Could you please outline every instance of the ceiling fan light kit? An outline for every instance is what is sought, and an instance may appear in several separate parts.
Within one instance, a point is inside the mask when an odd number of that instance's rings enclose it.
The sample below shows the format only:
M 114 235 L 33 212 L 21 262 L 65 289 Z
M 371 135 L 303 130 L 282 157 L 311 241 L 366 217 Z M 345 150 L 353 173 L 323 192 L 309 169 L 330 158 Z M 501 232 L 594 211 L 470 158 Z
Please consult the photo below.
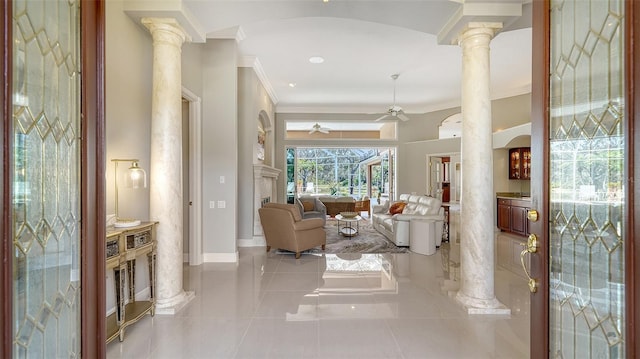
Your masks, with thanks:
M 391 117 L 399 119 L 403 121 L 408 121 L 409 117 L 405 115 L 403 109 L 399 106 L 396 105 L 396 81 L 400 74 L 394 74 L 390 76 L 394 82 L 393 97 L 393 104 L 390 106 L 385 114 L 375 120 L 377 122 Z
M 318 123 L 315 123 L 309 132 L 309 134 L 313 134 L 317 132 L 325 134 L 328 134 L 330 130 L 329 128 L 323 127 Z

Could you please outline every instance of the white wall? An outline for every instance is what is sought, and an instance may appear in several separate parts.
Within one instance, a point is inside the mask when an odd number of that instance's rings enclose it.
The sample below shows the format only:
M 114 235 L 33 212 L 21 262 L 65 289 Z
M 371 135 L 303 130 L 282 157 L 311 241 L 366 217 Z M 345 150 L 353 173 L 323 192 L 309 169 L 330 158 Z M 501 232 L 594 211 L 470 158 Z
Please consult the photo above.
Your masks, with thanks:
M 401 145 L 398 151 L 398 194 L 415 192 L 419 194 L 426 194 L 428 185 L 427 180 L 427 159 L 429 155 L 442 154 L 447 154 L 460 152 L 460 137 L 440 140 L 432 140 L 413 142 Z
M 202 146 L 203 194 L 203 251 L 205 261 L 231 261 L 237 251 L 236 246 L 238 155 L 238 108 L 237 95 L 238 91 L 237 46 L 235 40 L 210 40 L 202 47 L 203 111 Z M 218 208 L 218 201 L 226 202 L 226 208 Z M 210 201 L 214 201 L 216 209 L 209 208 Z M 219 180 L 224 176 L 224 184 Z

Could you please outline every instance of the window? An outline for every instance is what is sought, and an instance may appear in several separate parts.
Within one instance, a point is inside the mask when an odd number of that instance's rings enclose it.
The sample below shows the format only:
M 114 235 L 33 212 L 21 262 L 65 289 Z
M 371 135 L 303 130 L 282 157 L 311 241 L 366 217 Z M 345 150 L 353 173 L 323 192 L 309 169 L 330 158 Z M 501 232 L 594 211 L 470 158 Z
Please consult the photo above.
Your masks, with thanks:
M 393 168 L 395 149 L 387 148 L 332 148 L 310 147 L 288 147 L 286 151 L 287 173 L 287 198 L 289 203 L 293 203 L 294 197 L 302 195 L 312 195 L 351 196 L 355 198 L 360 198 L 366 195 L 372 198 L 390 198 L 393 190 Z

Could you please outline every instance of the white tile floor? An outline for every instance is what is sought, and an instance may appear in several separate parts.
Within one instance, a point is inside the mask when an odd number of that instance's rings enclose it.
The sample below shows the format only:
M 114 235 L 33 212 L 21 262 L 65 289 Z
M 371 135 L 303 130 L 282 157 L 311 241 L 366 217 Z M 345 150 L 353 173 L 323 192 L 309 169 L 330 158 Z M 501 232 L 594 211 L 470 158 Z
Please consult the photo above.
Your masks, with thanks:
M 185 267 L 184 288 L 196 292 L 196 298 L 176 316 L 148 316 L 127 329 L 124 342 L 114 341 L 107 346 L 107 358 L 527 358 L 529 351 L 529 295 L 525 279 L 499 268 L 495 272 L 496 294 L 497 298 L 512 310 L 512 316 L 471 316 L 466 314 L 445 289 L 457 285 L 459 265 L 451 258 L 457 258 L 456 245 L 445 244 L 432 256 L 413 254 L 326 255 L 322 256 L 304 255 L 298 261 L 291 255 L 266 254 L 262 248 L 241 248 L 239 264 L 206 264 L 195 267 Z

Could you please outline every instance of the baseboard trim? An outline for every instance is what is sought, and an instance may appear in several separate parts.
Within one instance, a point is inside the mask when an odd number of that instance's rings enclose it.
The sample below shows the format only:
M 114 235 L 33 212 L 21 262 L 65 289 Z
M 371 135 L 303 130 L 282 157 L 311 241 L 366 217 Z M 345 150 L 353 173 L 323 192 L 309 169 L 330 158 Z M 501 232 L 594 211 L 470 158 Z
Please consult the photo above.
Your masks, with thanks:
M 203 263 L 237 263 L 239 260 L 239 254 L 237 250 L 236 252 L 232 253 L 203 253 Z
M 262 247 L 266 246 L 266 241 L 264 237 L 265 236 L 255 236 L 251 239 L 239 239 L 237 243 L 238 243 L 238 247 Z

